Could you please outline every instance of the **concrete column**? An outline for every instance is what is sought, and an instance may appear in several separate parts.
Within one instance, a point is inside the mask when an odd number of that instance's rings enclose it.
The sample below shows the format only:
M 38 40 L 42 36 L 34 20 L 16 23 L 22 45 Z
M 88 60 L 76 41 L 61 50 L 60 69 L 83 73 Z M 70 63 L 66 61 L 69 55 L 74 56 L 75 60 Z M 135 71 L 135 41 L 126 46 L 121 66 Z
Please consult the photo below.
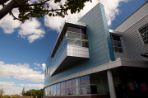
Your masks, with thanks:
M 109 88 L 110 98 L 116 98 L 116 94 L 114 86 L 113 78 L 112 73 L 109 69 L 107 72 L 108 84 Z

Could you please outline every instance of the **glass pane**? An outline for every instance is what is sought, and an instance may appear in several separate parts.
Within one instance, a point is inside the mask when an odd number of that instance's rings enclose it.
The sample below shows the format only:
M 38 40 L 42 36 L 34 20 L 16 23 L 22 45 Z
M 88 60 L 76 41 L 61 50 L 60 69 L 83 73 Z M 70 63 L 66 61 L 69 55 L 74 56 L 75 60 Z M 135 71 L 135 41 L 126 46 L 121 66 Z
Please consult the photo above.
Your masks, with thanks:
M 54 89 L 52 85 L 50 88 L 50 95 L 53 96 L 54 96 Z
M 139 31 L 142 37 L 145 44 L 148 44 L 148 24 L 144 25 L 141 29 L 140 27 Z
M 119 35 L 112 34 L 112 42 L 114 49 L 116 52 L 121 52 L 119 53 L 123 52 L 122 47 L 122 45 L 121 40 Z
M 53 96 L 56 96 L 56 90 L 57 92 L 56 88 L 56 85 L 54 85 L 53 88 Z
M 65 82 L 62 82 L 61 85 L 61 96 L 64 96 L 65 94 Z
M 66 94 L 67 95 L 72 95 L 72 80 L 68 80 L 66 83 L 66 92 L 65 90 Z
M 67 31 L 70 31 L 80 33 L 84 33 L 84 30 L 79 28 L 72 27 L 68 27 Z
M 88 76 L 83 76 L 85 77 L 81 77 L 80 80 L 80 85 L 86 85 L 90 84 L 90 77 Z
M 85 77 L 81 77 L 80 80 L 80 94 L 90 94 L 90 76 L 83 76 Z
M 98 86 L 94 85 L 89 86 L 91 87 L 91 94 L 97 94 L 98 93 L 97 88 L 97 87 Z
M 57 86 L 57 96 L 60 96 L 60 83 L 58 83 Z
M 86 35 L 84 33 L 80 33 L 71 31 L 67 31 L 66 36 L 69 44 L 73 45 L 84 46 L 82 47 L 87 47 L 87 45 L 88 41 L 86 39 Z
M 72 95 L 76 95 L 76 93 L 77 83 L 75 82 L 77 82 L 75 78 L 73 81 L 72 79 L 72 83 L 71 87 L 72 91 Z
M 81 86 L 80 90 L 80 94 L 85 95 L 86 94 L 90 94 L 90 86 L 89 85 L 87 86 Z

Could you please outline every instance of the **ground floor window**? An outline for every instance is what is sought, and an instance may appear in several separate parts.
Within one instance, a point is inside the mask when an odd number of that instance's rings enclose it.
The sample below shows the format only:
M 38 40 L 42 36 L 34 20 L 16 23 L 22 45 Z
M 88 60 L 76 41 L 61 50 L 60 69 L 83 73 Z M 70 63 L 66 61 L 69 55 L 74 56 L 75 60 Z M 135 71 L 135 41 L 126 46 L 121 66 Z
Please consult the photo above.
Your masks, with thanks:
M 106 94 L 108 93 L 107 80 L 106 74 L 101 75 L 95 74 L 91 74 L 93 75 L 88 75 L 81 77 L 65 81 L 55 84 L 45 88 L 45 96 L 64 96 L 79 95 L 84 95 L 97 94 L 101 95 Z
M 146 69 L 138 68 L 132 68 L 128 67 L 130 68 L 126 67 L 128 68 L 121 68 L 117 69 L 114 71 L 113 72 L 114 81 L 115 87 L 117 98 L 148 98 L 148 79 L 146 75 L 148 74 L 148 71 Z

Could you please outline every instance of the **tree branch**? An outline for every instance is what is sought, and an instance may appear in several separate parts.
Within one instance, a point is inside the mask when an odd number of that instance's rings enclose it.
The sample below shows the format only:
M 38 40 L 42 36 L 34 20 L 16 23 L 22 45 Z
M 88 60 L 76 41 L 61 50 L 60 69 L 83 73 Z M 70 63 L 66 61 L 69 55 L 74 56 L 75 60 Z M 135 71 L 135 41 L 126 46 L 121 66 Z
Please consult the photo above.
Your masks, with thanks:
M 2 5 L 10 0 L 0 0 L 0 5 Z
M 46 0 L 44 1 L 39 3 L 31 4 L 27 5 L 28 6 L 33 6 L 42 5 L 48 2 L 49 1 L 51 0 Z M 27 6 L 25 5 L 27 4 L 21 4 L 18 6 Z M 16 7 L 17 7 L 17 6 L 16 5 Z
M 0 19 L 1 19 L 10 12 L 11 12 L 11 11 L 14 7 L 16 5 L 14 1 L 15 0 L 11 0 L 9 3 L 0 10 Z
M 10 15 L 15 19 L 13 20 L 17 20 L 22 21 L 14 15 L 12 11 L 11 10 Z

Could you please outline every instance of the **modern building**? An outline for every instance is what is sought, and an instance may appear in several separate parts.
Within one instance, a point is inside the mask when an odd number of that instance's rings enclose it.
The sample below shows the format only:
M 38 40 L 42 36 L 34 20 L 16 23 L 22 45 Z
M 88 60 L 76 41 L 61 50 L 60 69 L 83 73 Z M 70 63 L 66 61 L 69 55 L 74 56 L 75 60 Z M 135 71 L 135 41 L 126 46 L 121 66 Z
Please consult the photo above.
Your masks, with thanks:
M 76 23 L 70 23 L 66 22 L 61 32 L 58 37 L 54 47 L 47 61 L 47 64 L 45 72 L 45 86 L 44 90 L 45 94 L 45 98 L 136 98 L 136 96 L 141 96 L 138 98 L 144 98 L 143 96 L 148 93 L 148 76 L 147 78 L 148 70 L 148 4 L 147 2 L 143 5 L 116 28 L 114 31 L 109 29 L 104 11 L 102 4 L 98 4 L 93 8 L 84 16 Z

